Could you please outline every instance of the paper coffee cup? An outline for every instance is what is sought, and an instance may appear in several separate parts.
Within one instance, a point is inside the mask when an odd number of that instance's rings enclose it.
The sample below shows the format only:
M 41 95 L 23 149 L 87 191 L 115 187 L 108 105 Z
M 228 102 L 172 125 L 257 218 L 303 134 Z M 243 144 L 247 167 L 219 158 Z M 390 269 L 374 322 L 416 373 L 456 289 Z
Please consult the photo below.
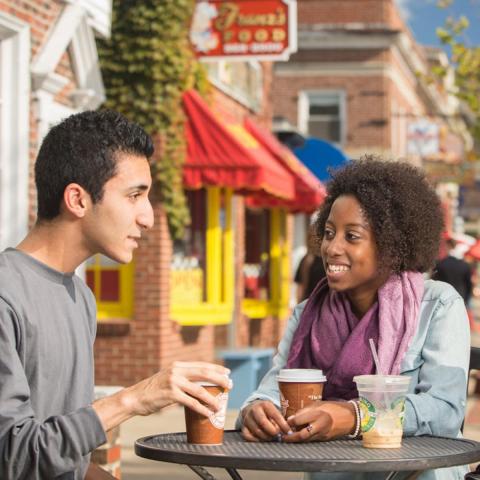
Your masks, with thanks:
M 279 385 L 281 408 L 283 416 L 287 418 L 294 414 L 299 410 L 322 398 L 323 389 L 326 378 L 323 374 L 322 370 L 314 369 L 282 369 L 277 376 L 277 380 Z
M 187 439 L 187 443 L 209 445 L 218 445 L 223 443 L 224 430 L 228 398 L 228 390 L 218 385 L 201 382 L 199 383 L 212 395 L 221 401 L 221 407 L 217 412 L 213 412 L 208 418 L 194 411 L 185 406 L 185 416 Z
M 363 375 L 352 378 L 356 382 L 359 395 L 359 402 L 361 417 L 362 442 L 365 448 L 400 448 L 402 441 L 405 397 L 408 391 L 409 384 L 411 379 L 407 376 L 381 375 Z

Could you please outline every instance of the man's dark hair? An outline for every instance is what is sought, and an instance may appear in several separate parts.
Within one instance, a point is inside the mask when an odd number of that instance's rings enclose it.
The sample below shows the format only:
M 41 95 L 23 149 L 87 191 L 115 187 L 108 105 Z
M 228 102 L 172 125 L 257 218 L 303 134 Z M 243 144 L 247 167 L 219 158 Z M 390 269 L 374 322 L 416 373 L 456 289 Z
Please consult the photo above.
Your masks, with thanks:
M 77 183 L 89 193 L 95 204 L 102 199 L 105 183 L 116 174 L 117 154 L 122 153 L 132 154 L 148 158 L 152 156 L 154 149 L 150 136 L 137 124 L 130 121 L 119 113 L 111 110 L 101 110 L 99 111 L 87 111 L 72 115 L 51 129 L 42 142 L 35 165 L 35 179 L 37 190 L 37 214 L 39 219 L 49 220 L 59 215 L 62 199 L 66 186 L 71 183 Z
M 352 195 L 358 200 L 374 234 L 381 266 L 393 272 L 412 271 L 425 272 L 433 266 L 439 250 L 440 239 L 443 228 L 443 216 L 440 200 L 422 171 L 405 162 L 385 161 L 373 156 L 365 156 L 360 160 L 352 161 L 344 167 L 332 173 L 332 178 L 327 187 L 327 196 L 324 203 L 320 208 L 314 228 L 317 238 L 317 243 L 321 242 L 324 234 L 326 221 L 335 200 L 342 195 Z

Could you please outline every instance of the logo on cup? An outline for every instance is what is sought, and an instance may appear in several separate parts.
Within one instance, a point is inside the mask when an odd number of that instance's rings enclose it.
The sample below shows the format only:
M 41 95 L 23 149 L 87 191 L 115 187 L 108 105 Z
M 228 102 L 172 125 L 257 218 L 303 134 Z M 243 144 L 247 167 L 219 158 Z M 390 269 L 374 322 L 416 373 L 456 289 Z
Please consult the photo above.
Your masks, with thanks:
M 361 419 L 361 428 L 362 432 L 368 432 L 372 428 L 375 423 L 376 417 L 377 415 L 375 407 L 369 400 L 364 397 L 360 397 L 359 405 L 360 409 Z
M 402 427 L 404 419 L 405 403 L 405 398 L 403 397 L 399 397 L 393 401 L 391 405 L 391 408 L 397 418 L 396 422 L 397 426 L 398 427 Z
M 209 417 L 210 421 L 215 428 L 222 429 L 224 428 L 226 416 L 226 410 L 228 399 L 228 393 L 224 392 L 217 395 L 217 399 L 219 400 L 220 404 L 220 409 L 216 412 L 212 413 Z

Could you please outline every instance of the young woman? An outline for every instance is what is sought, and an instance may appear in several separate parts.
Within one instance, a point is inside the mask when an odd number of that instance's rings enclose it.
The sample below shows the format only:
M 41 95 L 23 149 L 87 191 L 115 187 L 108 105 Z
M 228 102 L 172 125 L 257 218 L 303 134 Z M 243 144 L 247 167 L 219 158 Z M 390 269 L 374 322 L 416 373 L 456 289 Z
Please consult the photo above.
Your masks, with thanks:
M 280 343 L 271 369 L 243 407 L 239 421 L 244 438 L 249 441 L 268 441 L 280 434 L 285 442 L 323 441 L 356 433 L 358 426 L 353 402 L 359 396 L 352 378 L 356 375 L 376 373 L 368 342 L 369 337 L 374 339 L 384 373 L 412 376 L 405 407 L 404 435 L 432 435 L 458 437 L 464 414 L 470 343 L 467 313 L 461 296 L 448 284 L 424 279 L 423 273 L 433 266 L 438 249 L 443 223 L 439 199 L 420 171 L 409 164 L 398 162 L 384 162 L 367 156 L 335 172 L 328 186 L 328 195 L 320 210 L 315 227 L 320 252 L 327 275 L 317 286 L 308 299 L 296 307 Z M 285 421 L 279 410 L 280 401 L 276 376 L 280 368 L 320 368 L 328 376 L 322 400 Z M 457 467 L 422 473 L 421 479 L 463 479 L 466 468 Z M 313 474 L 313 479 L 385 479 L 386 473 Z

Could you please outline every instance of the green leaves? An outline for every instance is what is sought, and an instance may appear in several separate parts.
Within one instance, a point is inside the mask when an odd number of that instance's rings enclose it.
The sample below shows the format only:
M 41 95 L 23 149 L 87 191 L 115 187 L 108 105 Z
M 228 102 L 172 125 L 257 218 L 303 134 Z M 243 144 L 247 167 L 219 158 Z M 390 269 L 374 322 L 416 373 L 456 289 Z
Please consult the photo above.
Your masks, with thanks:
M 203 93 L 208 87 L 205 71 L 195 58 L 189 43 L 189 26 L 196 0 L 113 0 L 112 31 L 110 40 L 97 40 L 101 65 L 107 96 L 104 107 L 114 109 L 140 124 L 151 134 L 160 139 L 161 151 L 155 153 L 154 177 L 157 184 L 156 191 L 160 194 L 168 219 L 171 234 L 174 239 L 183 237 L 184 228 L 190 220 L 183 189 L 182 173 L 186 150 L 184 128 L 185 119 L 182 108 L 182 93 L 193 86 Z
M 480 138 L 480 47 L 476 47 L 467 45 L 464 35 L 465 31 L 469 26 L 469 21 L 464 15 L 457 18 L 449 16 L 445 22 L 444 26 L 437 28 L 436 32 L 438 37 L 443 44 L 450 47 L 450 58 L 455 70 L 455 79 L 456 95 L 466 103 L 475 116 L 476 120 L 472 129 L 472 133 L 478 141 Z M 439 78 L 444 77 L 447 73 L 446 69 L 437 68 L 432 71 L 433 75 Z M 437 5 L 442 8 L 445 8 L 452 4 L 454 0 L 438 0 Z

